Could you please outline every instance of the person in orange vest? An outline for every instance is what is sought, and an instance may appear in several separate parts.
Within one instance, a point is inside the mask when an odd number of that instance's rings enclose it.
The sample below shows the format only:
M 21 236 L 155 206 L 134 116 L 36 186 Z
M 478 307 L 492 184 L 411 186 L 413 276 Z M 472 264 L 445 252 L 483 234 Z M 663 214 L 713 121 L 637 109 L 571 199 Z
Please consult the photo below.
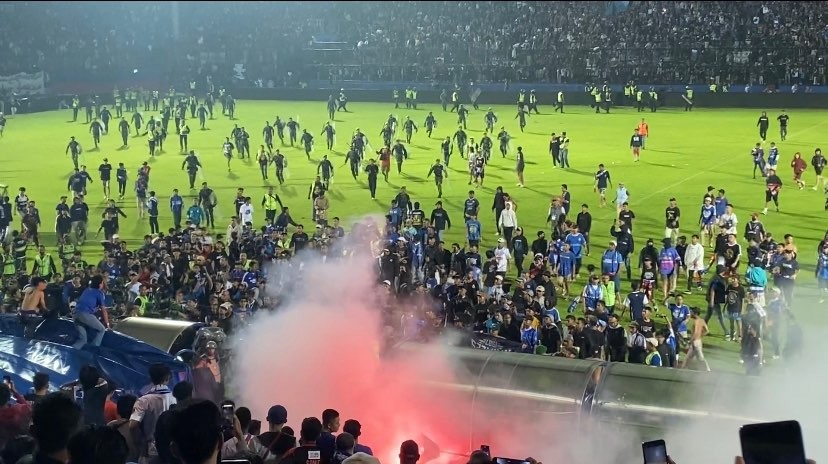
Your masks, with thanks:
M 642 118 L 638 126 L 638 133 L 641 137 L 642 144 L 641 148 L 646 150 L 646 142 L 649 135 L 649 127 L 644 118 Z

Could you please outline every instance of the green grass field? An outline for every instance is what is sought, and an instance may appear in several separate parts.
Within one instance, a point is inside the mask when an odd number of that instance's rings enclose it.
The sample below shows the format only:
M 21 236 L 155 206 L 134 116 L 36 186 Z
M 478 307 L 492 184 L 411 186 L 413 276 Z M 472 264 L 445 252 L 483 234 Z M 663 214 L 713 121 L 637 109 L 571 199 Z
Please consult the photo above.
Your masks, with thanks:
M 682 235 L 695 233 L 701 199 L 708 185 L 724 188 L 738 215 L 740 231 L 752 212 L 763 209 L 764 181 L 752 178 L 751 146 L 758 141 L 757 111 L 736 109 L 720 110 L 697 109 L 690 114 L 680 110 L 639 113 L 627 108 L 614 108 L 611 114 L 595 114 L 589 107 L 568 107 L 566 114 L 549 114 L 551 108 L 540 108 L 545 114 L 530 117 L 524 134 L 519 130 L 513 105 L 493 108 L 513 138 L 512 149 L 523 146 L 527 162 L 525 189 L 516 187 L 513 156 L 502 160 L 495 146 L 484 187 L 476 190 L 483 209 L 484 245 L 493 247 L 496 238 L 491 205 L 493 190 L 501 185 L 519 204 L 518 219 L 531 241 L 538 230 L 550 230 L 544 222 L 551 196 L 559 194 L 562 182 L 570 186 L 574 215 L 581 203 L 590 204 L 593 216 L 593 253 L 584 263 L 596 264 L 608 239 L 614 208 L 600 209 L 593 187 L 593 174 L 600 162 L 610 170 L 614 184 L 624 181 L 631 193 L 631 208 L 636 214 L 636 249 L 641 249 L 647 237 L 662 237 L 664 210 L 670 197 L 675 196 L 682 211 Z M 72 123 L 70 110 L 10 117 L 0 145 L 0 183 L 8 185 L 11 198 L 22 185 L 38 204 L 45 225 L 51 222 L 58 197 L 67 193 L 66 182 L 73 168 L 70 157 L 63 155 L 70 136 L 76 136 L 85 149 L 80 162 L 86 164 L 96 182 L 89 187 L 90 233 L 96 231 L 104 200 L 96 168 L 106 156 L 114 166 L 124 161 L 131 175 L 127 197 L 121 205 L 130 217 L 121 221 L 121 237 L 136 244 L 149 229 L 146 219 L 136 220 L 132 184 L 136 170 L 145 159 L 152 164 L 151 189 L 157 191 L 162 207 L 161 226 L 164 231 L 172 222 L 166 201 L 173 188 L 188 192 L 177 135 L 172 131 L 160 156 L 150 159 L 145 137 L 130 138 L 130 147 L 123 150 L 114 123 L 95 152 L 87 124 Z M 368 213 L 385 213 L 392 197 L 404 185 L 428 214 L 437 196 L 433 180 L 425 178 L 431 164 L 439 157 L 440 140 L 457 130 L 456 115 L 443 112 L 438 104 L 421 104 L 417 110 L 395 109 L 393 104 L 349 103 L 350 113 L 336 113 L 337 144 L 330 155 L 337 169 L 330 195 L 330 214 L 347 220 Z M 297 221 L 310 224 L 310 201 L 306 198 L 320 158 L 326 154 L 324 136 L 318 135 L 326 119 L 325 102 L 240 101 L 234 122 L 217 114 L 205 131 L 199 131 L 197 121 L 191 120 L 190 148 L 200 155 L 203 177 L 218 194 L 217 224 L 227 224 L 236 189 L 242 186 L 257 206 L 268 184 L 262 181 L 254 155 L 262 141 L 261 130 L 267 120 L 292 117 L 313 134 L 317 142 L 310 162 L 299 147 L 281 147 L 289 160 L 289 179 L 277 191 Z M 798 295 L 815 295 L 811 274 L 813 251 L 825 230 L 822 192 L 794 189 L 788 162 L 797 150 L 809 161 L 828 120 L 816 111 L 790 111 L 789 141 L 779 142 L 777 126 L 772 125 L 769 139 L 780 146 L 780 176 L 786 184 L 781 195 L 781 212 L 760 218 L 778 239 L 787 232 L 795 235 L 804 268 Z M 382 140 L 378 131 L 391 112 L 401 120 L 409 115 L 420 127 L 429 110 L 434 111 L 439 124 L 430 140 L 421 126 L 408 148 L 411 156 L 399 176 L 394 168 L 387 185 L 380 179 L 377 202 L 370 199 L 364 177 L 355 182 L 342 164 L 350 136 L 357 127 L 365 131 L 375 151 Z M 469 189 L 464 160 L 454 154 L 442 201 L 456 225 L 447 233 L 446 242 L 463 241 L 462 204 Z M 254 161 L 234 159 L 229 173 L 220 150 L 234 123 L 245 126 L 250 134 Z M 737 344 L 716 336 L 706 341 L 714 369 L 740 369 L 736 361 Z M 553 169 L 547 150 L 549 134 L 566 130 L 570 139 L 570 170 Z M 640 163 L 633 163 L 627 142 L 642 115 L 650 125 L 650 135 Z M 482 135 L 485 106 L 469 115 L 468 135 L 478 141 Z M 92 240 L 84 250 L 90 262 L 100 257 L 100 247 Z M 692 296 L 689 304 L 702 306 L 701 297 Z M 54 244 L 54 233 L 45 233 L 45 243 Z M 811 185 L 815 177 L 811 171 L 803 177 Z M 263 222 L 264 212 L 259 208 L 254 218 Z M 773 121 L 778 109 L 767 109 Z M 802 316 L 806 321 L 817 319 L 815 314 Z M 711 322 L 712 333 L 720 335 L 716 325 Z M 271 185 L 279 185 L 271 172 Z

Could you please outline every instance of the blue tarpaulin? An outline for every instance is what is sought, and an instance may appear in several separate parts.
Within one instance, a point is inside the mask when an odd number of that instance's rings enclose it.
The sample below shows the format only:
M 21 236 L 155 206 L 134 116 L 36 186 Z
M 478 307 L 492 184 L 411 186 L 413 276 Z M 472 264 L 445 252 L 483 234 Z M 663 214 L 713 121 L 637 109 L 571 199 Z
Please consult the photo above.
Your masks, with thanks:
M 154 363 L 166 364 L 173 373 L 171 384 L 190 379 L 189 366 L 170 355 L 141 341 L 114 331 L 107 332 L 100 347 L 87 346 L 79 350 L 72 347 L 78 334 L 71 320 L 62 319 L 48 319 L 39 324 L 32 339 L 24 337 L 24 324 L 18 315 L 0 316 L 0 368 L 13 379 L 18 390 L 25 393 L 30 387 L 35 372 L 49 373 L 52 388 L 77 380 L 80 368 L 85 365 L 92 365 L 99 369 L 101 375 L 118 387 L 138 395 L 150 384 L 147 368 Z

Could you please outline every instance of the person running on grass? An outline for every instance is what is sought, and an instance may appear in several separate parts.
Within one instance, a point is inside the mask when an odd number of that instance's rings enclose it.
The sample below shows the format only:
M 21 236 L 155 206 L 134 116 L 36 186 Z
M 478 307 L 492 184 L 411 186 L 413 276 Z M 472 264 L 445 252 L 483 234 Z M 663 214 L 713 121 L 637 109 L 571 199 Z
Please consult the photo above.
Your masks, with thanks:
M 772 200 L 778 213 L 779 211 L 779 195 L 782 185 L 782 181 L 776 174 L 775 169 L 769 169 L 766 181 L 765 206 L 762 212 L 763 214 L 767 214 L 769 204 Z
M 810 164 L 813 166 L 816 176 L 815 185 L 813 186 L 813 190 L 817 190 L 820 186 L 824 185 L 823 176 L 822 174 L 824 169 L 828 163 L 828 161 L 823 155 L 820 148 L 816 148 Z
M 612 186 L 611 177 L 609 171 L 606 170 L 603 164 L 599 164 L 598 169 L 594 177 L 595 177 L 594 192 L 599 193 L 599 207 L 606 207 L 607 205 L 606 192 L 607 188 Z
M 796 152 L 793 159 L 790 164 L 790 165 L 793 170 L 794 180 L 801 191 L 805 186 L 805 182 L 801 179 L 802 174 L 806 171 L 807 165 L 805 161 L 801 156 L 800 152 Z

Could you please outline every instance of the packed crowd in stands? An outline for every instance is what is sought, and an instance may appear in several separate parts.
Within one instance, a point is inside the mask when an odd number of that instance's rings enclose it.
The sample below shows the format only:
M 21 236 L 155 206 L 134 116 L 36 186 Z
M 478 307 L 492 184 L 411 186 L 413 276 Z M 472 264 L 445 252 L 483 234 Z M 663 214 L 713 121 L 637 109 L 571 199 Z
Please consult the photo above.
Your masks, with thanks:
M 0 28 L 0 75 L 44 69 L 56 80 L 120 80 L 145 77 L 144 70 L 170 80 L 212 75 L 226 83 L 236 64 L 244 64 L 247 82 L 260 79 L 280 85 L 295 85 L 301 80 L 403 80 L 448 83 L 521 81 L 579 83 L 605 79 L 618 84 L 631 80 L 655 84 L 706 84 L 710 78 L 729 83 L 824 85 L 828 8 L 820 2 L 635 2 L 621 2 L 403 2 L 395 4 L 339 2 L 321 9 L 310 3 L 247 2 L 243 9 L 221 4 L 186 3 L 97 5 L 93 8 L 78 8 L 68 4 L 3 3 L 4 28 Z M 43 33 L 26 34 L 32 26 Z M 265 21 L 261 18 L 284 18 L 280 21 Z

